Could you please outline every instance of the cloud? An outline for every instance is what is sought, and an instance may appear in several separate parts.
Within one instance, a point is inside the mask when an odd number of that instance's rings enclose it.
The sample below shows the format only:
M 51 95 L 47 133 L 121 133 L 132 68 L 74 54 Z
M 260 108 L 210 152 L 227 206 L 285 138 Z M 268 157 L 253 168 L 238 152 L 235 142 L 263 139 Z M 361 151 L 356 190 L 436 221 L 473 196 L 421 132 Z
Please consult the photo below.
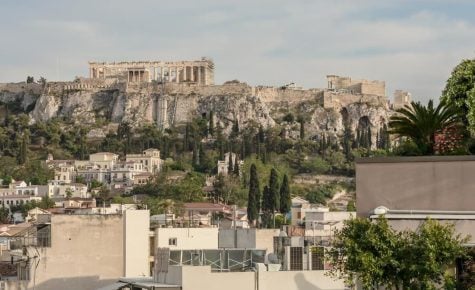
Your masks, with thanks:
M 202 56 L 212 57 L 216 64 L 215 76 L 217 84 L 234 78 L 252 84 L 279 85 L 293 81 L 306 87 L 322 87 L 326 85 L 325 76 L 329 74 L 349 75 L 349 77 L 386 80 L 389 95 L 395 89 L 407 89 L 420 99 L 437 98 L 451 70 L 461 59 L 474 57 L 475 38 L 475 24 L 469 12 L 475 7 L 470 1 L 459 1 L 455 6 L 443 1 L 410 1 L 342 0 L 334 2 L 306 0 L 293 1 L 275 0 L 256 1 L 244 0 L 221 1 L 217 0 L 183 1 L 82 1 L 28 1 L 4 4 L 5 16 L 0 21 L 0 33 L 8 40 L 7 45 L 0 46 L 0 81 L 21 81 L 29 74 L 37 76 L 44 75 L 49 79 L 72 79 L 75 75 L 87 75 L 87 60 L 169 59 L 174 60 L 198 58 Z

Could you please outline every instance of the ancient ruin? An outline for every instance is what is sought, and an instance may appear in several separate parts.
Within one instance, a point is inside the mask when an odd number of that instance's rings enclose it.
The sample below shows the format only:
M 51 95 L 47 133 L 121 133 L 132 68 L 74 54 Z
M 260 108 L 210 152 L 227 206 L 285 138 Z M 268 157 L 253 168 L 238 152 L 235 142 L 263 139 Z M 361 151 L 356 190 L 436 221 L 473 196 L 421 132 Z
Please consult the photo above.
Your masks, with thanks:
M 192 83 L 200 85 L 214 85 L 214 64 L 212 60 L 204 57 L 200 60 L 190 61 L 143 61 L 121 62 L 89 62 L 89 77 L 92 79 L 122 78 L 128 82 L 133 82 L 137 83 L 157 81 L 159 82 L 188 83 Z
M 218 85 L 214 85 L 214 64 L 209 58 L 204 58 L 196 61 L 178 61 L 174 62 L 158 61 L 120 62 L 115 63 L 89 62 L 90 78 L 79 77 L 70 82 L 50 82 L 44 85 L 19 83 L 15 84 L 0 84 L 0 101 L 4 103 L 16 102 L 29 114 L 33 121 L 46 121 L 55 117 L 66 117 L 79 123 L 94 123 L 97 118 L 104 119 L 112 123 L 128 122 L 133 126 L 139 126 L 145 123 L 152 123 L 163 129 L 184 124 L 197 116 L 205 116 L 214 111 L 215 123 L 220 125 L 225 131 L 230 131 L 233 123 L 238 122 L 240 128 L 257 124 L 266 128 L 281 124 L 290 138 L 299 138 L 298 124 L 282 122 L 284 115 L 290 113 L 307 118 L 306 135 L 308 139 L 317 139 L 324 135 L 334 139 L 342 135 L 345 128 L 349 128 L 355 135 L 358 130 L 371 130 L 374 145 L 379 131 L 385 126 L 394 110 L 410 103 L 411 99 L 410 93 L 400 90 L 395 91 L 393 104 L 388 99 L 384 81 L 360 80 L 334 75 L 327 75 L 328 88 L 304 89 L 293 84 L 279 86 L 251 86 L 243 82 L 231 81 Z M 94 135 L 106 135 L 108 128 L 102 129 L 94 128 Z

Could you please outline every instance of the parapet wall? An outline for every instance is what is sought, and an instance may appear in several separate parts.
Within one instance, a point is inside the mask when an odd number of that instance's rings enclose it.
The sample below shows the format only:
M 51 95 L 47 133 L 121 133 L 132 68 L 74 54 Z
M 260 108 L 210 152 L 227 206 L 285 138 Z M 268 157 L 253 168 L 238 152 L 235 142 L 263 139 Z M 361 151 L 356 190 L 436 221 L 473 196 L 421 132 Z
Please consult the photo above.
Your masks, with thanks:
M 369 104 L 373 106 L 378 106 L 388 108 L 389 104 L 388 99 L 384 96 L 375 95 L 357 94 L 342 93 L 340 92 L 324 91 L 322 99 L 322 104 L 324 108 L 328 108 L 343 107 L 347 106 L 353 103 L 365 103 Z

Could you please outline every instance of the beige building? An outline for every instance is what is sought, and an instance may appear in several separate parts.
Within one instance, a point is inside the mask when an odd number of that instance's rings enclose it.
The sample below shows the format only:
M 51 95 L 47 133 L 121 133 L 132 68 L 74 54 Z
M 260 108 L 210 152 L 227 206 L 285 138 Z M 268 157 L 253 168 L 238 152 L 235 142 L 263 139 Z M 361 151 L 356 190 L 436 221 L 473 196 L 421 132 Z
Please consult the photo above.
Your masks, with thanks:
M 22 243 L 28 242 L 26 250 L 26 260 L 31 262 L 26 264 L 19 259 L 17 263 L 20 270 L 18 274 L 24 273 L 20 280 L 7 282 L 7 289 L 35 289 L 40 290 L 63 289 L 74 290 L 95 289 L 111 283 L 122 277 L 133 277 L 149 275 L 149 238 L 149 210 L 127 210 L 123 214 L 103 215 L 51 215 L 50 222 L 42 225 L 46 230 L 41 237 L 42 245 L 37 244 L 40 236 L 38 231 L 34 239 L 21 239 Z M 16 250 L 12 249 L 10 253 L 14 254 Z M 22 248 L 20 243 L 18 248 Z
M 126 162 L 133 162 L 142 164 L 144 172 L 145 171 L 151 173 L 156 173 L 160 171 L 162 165 L 162 161 L 160 158 L 160 151 L 157 149 L 150 148 L 143 151 L 142 154 L 127 154 L 126 157 Z
M 169 248 L 172 250 L 181 250 L 204 249 L 218 249 L 218 227 L 213 228 L 156 228 L 154 231 L 155 236 L 154 241 L 155 248 L 162 247 Z
M 90 78 L 95 79 L 122 78 L 128 82 L 135 83 L 158 81 L 162 81 L 174 83 L 188 83 L 202 85 L 214 85 L 214 65 L 213 60 L 203 57 L 199 60 L 189 61 L 143 61 L 121 62 L 89 62 Z

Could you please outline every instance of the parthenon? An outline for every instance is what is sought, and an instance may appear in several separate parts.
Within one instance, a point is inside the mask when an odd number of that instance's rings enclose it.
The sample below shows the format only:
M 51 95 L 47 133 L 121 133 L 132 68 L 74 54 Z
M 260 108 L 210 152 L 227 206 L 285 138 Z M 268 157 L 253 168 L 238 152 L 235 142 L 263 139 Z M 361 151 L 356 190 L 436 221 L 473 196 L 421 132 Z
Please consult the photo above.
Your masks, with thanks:
M 89 62 L 89 68 L 90 78 L 95 79 L 122 78 L 128 82 L 135 83 L 149 82 L 156 81 L 161 82 L 188 83 L 200 85 L 214 85 L 214 64 L 212 60 L 202 56 L 201 60 L 189 61 L 143 61 L 121 62 Z

